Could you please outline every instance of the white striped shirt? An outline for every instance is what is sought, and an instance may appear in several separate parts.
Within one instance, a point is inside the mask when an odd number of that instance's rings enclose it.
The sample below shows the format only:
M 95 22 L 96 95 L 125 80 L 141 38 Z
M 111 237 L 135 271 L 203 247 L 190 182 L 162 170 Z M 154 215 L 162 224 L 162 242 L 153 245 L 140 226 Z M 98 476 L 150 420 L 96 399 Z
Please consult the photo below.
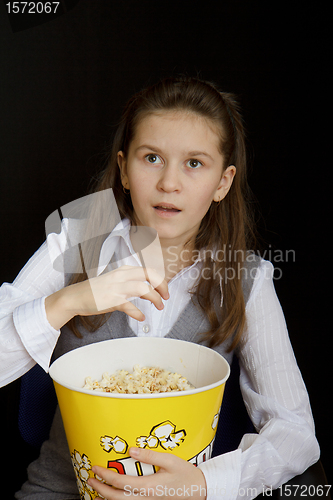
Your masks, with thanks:
M 292 477 L 302 472 L 319 459 L 319 447 L 315 436 L 314 425 L 307 393 L 292 350 L 283 313 L 274 289 L 272 263 L 262 260 L 258 268 L 246 308 L 247 320 L 246 341 L 239 351 L 241 375 L 240 380 L 242 394 L 250 416 L 259 434 L 248 434 L 244 436 L 237 450 L 214 458 L 199 465 L 205 476 L 207 487 L 207 500 L 256 498 L 267 486 L 275 488 Z M 64 287 L 64 274 L 52 267 L 53 258 L 65 250 L 66 238 L 63 231 L 59 234 L 53 233 L 29 261 L 12 284 L 4 283 L 0 289 L 0 386 L 6 385 L 28 371 L 37 362 L 47 371 L 52 353 L 60 333 L 47 322 L 44 303 L 46 297 Z M 138 336 L 165 336 L 169 331 L 190 299 L 189 290 L 197 277 L 195 271 L 199 261 L 177 273 L 168 283 L 170 299 L 164 302 L 164 311 L 159 311 L 149 301 L 138 298 L 133 301 L 145 315 L 145 321 L 141 323 L 129 317 L 129 325 Z M 105 241 L 101 251 L 110 258 L 114 253 L 118 264 L 141 265 L 132 248 L 129 233 L 129 223 L 125 221 L 119 224 Z

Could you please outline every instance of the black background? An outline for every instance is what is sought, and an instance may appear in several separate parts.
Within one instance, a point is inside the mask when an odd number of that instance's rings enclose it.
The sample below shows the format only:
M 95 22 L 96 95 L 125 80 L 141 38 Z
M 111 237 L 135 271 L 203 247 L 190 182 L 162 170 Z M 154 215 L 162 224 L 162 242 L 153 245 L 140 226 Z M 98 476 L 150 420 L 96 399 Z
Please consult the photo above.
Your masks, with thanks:
M 331 151 L 329 95 L 329 19 L 327 2 L 231 0 L 210 1 L 168 0 L 83 0 L 61 3 L 62 14 L 50 20 L 7 15 L 6 1 L 0 2 L 1 127 L 0 176 L 1 252 L 0 282 L 11 282 L 28 259 L 45 239 L 44 223 L 47 216 L 57 208 L 85 194 L 91 179 L 104 164 L 105 154 L 124 102 L 137 90 L 163 76 L 184 73 L 216 82 L 225 90 L 235 92 L 240 99 L 247 128 L 250 160 L 250 184 L 257 200 L 256 206 L 265 254 L 281 270 L 275 286 L 284 310 L 296 356 L 309 392 L 328 482 L 332 483 L 332 419 L 330 415 L 332 388 L 330 335 L 332 331 L 330 316 L 331 261 L 330 218 Z M 0 391 L 2 405 L 6 405 L 4 435 L 14 431 L 17 382 Z M 11 451 L 4 444 L 0 449 L 9 457 L 4 466 L 10 473 L 24 448 Z M 285 262 L 278 262 L 276 257 L 282 254 Z

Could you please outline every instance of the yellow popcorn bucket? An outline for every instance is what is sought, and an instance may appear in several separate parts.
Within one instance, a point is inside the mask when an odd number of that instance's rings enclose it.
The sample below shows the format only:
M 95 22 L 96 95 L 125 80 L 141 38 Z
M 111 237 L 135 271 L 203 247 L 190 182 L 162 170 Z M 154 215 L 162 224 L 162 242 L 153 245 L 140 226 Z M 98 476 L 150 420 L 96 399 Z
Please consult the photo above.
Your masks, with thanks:
M 56 360 L 50 367 L 50 374 L 54 382 L 81 498 L 85 500 L 93 499 L 98 495 L 87 483 L 88 477 L 94 477 L 91 467 L 98 464 L 122 474 L 139 475 L 151 474 L 157 471 L 157 467 L 139 462 L 129 456 L 129 447 L 135 446 L 174 454 L 196 465 L 210 458 L 218 421 L 225 383 L 230 373 L 230 367 L 226 360 L 214 350 L 194 343 L 174 339 L 137 337 L 109 340 L 92 344 L 70 351 Z M 196 388 L 187 391 L 152 394 L 116 394 L 83 389 L 86 377 L 90 376 L 94 380 L 101 380 L 104 371 L 111 374 L 120 369 L 132 372 L 135 365 L 160 368 L 178 373 L 185 377 Z

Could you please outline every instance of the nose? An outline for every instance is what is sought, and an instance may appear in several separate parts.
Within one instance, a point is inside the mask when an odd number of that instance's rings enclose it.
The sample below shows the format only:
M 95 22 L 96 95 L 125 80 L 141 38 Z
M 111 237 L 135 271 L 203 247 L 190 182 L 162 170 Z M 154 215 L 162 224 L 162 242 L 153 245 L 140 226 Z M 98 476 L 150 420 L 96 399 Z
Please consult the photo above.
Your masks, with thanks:
M 176 164 L 168 163 L 163 168 L 160 172 L 160 176 L 157 185 L 158 190 L 170 193 L 171 192 L 178 191 L 181 189 L 181 185 L 180 172 Z

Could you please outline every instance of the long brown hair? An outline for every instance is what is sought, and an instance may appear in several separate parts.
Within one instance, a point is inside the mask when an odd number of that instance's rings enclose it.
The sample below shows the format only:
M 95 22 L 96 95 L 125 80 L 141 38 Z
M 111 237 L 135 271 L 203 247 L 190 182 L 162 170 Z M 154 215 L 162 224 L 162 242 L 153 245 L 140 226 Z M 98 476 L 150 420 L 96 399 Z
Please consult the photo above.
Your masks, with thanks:
M 165 110 L 181 110 L 195 113 L 214 122 L 220 134 L 220 149 L 224 159 L 223 170 L 230 165 L 236 165 L 236 174 L 227 196 L 219 204 L 213 201 L 202 221 L 193 246 L 197 250 L 205 249 L 203 265 L 205 269 L 205 276 L 200 276 L 193 292 L 193 297 L 208 317 L 211 327 L 207 335 L 207 343 L 212 347 L 231 338 L 230 350 L 236 346 L 240 339 L 245 326 L 245 307 L 242 289 L 242 271 L 247 250 L 253 248 L 254 238 L 253 219 L 248 208 L 249 191 L 246 173 L 246 151 L 244 127 L 238 104 L 233 94 L 219 91 L 215 85 L 195 78 L 178 77 L 164 79 L 134 95 L 126 104 L 114 138 L 107 167 L 101 174 L 95 188 L 97 192 L 112 187 L 121 218 L 128 218 L 134 224 L 133 207 L 130 194 L 123 191 L 117 160 L 117 152 L 122 151 L 126 157 L 138 123 L 148 114 Z M 91 331 L 97 330 L 110 316 L 105 314 L 92 317 L 83 317 L 75 318 L 68 324 L 76 335 L 80 335 L 75 320 L 80 319 L 81 324 Z M 83 281 L 88 276 L 81 274 L 72 277 L 69 283 Z M 215 254 L 217 249 L 220 258 L 212 260 L 211 256 Z M 221 308 L 221 287 L 223 299 Z

